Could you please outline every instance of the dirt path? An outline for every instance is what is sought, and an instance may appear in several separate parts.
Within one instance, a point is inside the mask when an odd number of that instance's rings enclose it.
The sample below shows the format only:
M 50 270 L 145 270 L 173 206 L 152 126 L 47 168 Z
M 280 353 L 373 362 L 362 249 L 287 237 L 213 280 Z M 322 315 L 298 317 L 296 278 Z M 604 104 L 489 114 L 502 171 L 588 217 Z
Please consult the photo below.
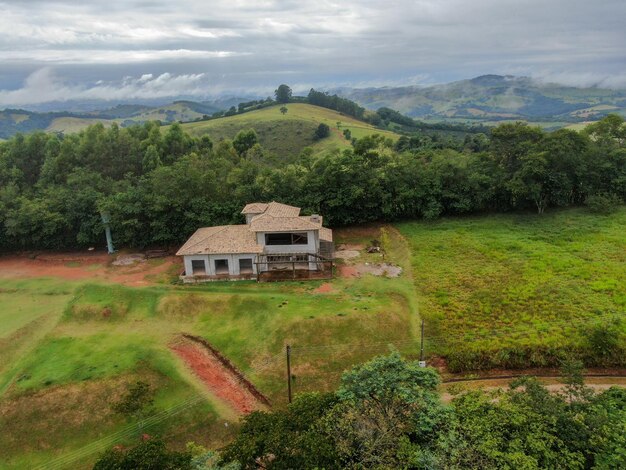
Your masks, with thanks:
M 450 402 L 454 395 L 448 391 L 453 387 L 459 390 L 472 390 L 481 389 L 485 390 L 506 389 L 514 378 L 507 378 L 495 377 L 493 378 L 481 378 L 473 380 L 447 382 L 442 384 L 441 388 L 443 402 Z M 585 377 L 585 384 L 592 389 L 599 392 L 614 386 L 626 387 L 626 376 L 600 376 L 590 375 Z M 555 392 L 563 390 L 565 386 L 561 381 L 562 377 L 556 376 L 544 377 L 537 377 L 537 380 L 545 385 L 550 392 Z
M 98 280 L 112 282 L 135 287 L 151 285 L 156 283 L 154 278 L 167 273 L 176 265 L 182 266 L 180 260 L 175 257 L 162 258 L 158 263 L 147 261 L 133 264 L 129 266 L 111 266 L 112 257 L 104 253 L 60 253 L 41 255 L 34 259 L 18 255 L 0 256 L 0 278 L 35 278 L 50 277 L 71 280 Z
M 197 340 L 189 339 L 192 337 L 179 337 L 170 347 L 185 363 L 214 395 L 225 402 L 238 413 L 246 414 L 256 410 L 263 409 L 265 405 L 269 404 L 268 400 L 255 389 L 253 385 L 222 356 L 218 354 L 207 344 L 203 344 Z

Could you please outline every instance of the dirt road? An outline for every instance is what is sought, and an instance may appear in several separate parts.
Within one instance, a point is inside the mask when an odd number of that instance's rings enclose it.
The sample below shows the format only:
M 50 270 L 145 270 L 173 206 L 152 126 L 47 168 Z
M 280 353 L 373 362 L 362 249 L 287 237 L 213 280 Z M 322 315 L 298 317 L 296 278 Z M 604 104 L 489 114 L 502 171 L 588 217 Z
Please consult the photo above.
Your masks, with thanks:
M 115 258 L 103 252 L 91 253 L 65 253 L 43 254 L 34 258 L 18 255 L 0 256 L 0 278 L 35 278 L 52 277 L 70 280 L 96 280 L 117 283 L 130 286 L 144 286 L 155 284 L 159 278 L 176 269 L 178 265 L 182 271 L 182 262 L 175 256 L 133 263 L 127 266 L 115 266 L 110 263 Z

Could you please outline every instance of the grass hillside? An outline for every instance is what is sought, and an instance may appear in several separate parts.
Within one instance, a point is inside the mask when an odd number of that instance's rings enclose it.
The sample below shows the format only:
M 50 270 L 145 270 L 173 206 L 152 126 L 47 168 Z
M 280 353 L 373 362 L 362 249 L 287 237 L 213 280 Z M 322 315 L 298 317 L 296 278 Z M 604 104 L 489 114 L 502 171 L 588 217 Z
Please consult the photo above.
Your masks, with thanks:
M 50 124 L 45 130 L 46 132 L 63 133 L 67 134 L 72 133 L 76 133 L 88 127 L 88 126 L 100 123 L 107 127 L 116 121 L 111 120 L 94 118 L 70 117 L 59 117 L 53 119 Z
M 183 128 L 191 134 L 196 136 L 209 135 L 213 140 L 218 141 L 225 138 L 231 139 L 242 129 L 253 128 L 257 132 L 261 145 L 267 150 L 279 156 L 296 156 L 306 147 L 312 147 L 316 154 L 349 147 L 350 143 L 343 135 L 343 129 L 349 129 L 353 137 L 359 138 L 375 133 L 382 134 L 396 140 L 398 135 L 388 131 L 382 131 L 364 122 L 329 109 L 302 103 L 292 103 L 286 105 L 288 112 L 283 115 L 280 111 L 281 105 L 274 106 L 237 115 L 206 121 L 183 124 Z M 316 141 L 314 137 L 314 132 L 320 123 L 326 123 L 331 129 L 331 135 L 327 138 Z M 341 123 L 339 129 L 337 122 Z
M 464 369 L 511 366 L 520 367 L 553 365 L 567 349 L 584 348 L 594 327 L 624 316 L 626 265 L 626 208 L 606 217 L 577 209 L 543 214 L 513 214 L 407 222 L 381 230 L 381 226 L 355 227 L 335 231 L 336 242 L 358 252 L 358 257 L 339 262 L 342 276 L 330 282 L 293 282 L 258 284 L 251 282 L 218 282 L 195 286 L 172 285 L 168 278 L 146 287 L 126 287 L 98 277 L 104 270 L 127 269 L 97 265 L 66 267 L 95 273 L 81 280 L 2 278 L 0 299 L 0 469 L 45 468 L 88 468 L 99 452 L 114 445 L 131 443 L 143 433 L 163 434 L 172 446 L 182 448 L 189 440 L 219 448 L 236 429 L 235 413 L 208 390 L 169 347 L 182 332 L 200 336 L 222 351 L 277 407 L 285 403 L 285 345 L 291 344 L 294 392 L 325 390 L 335 387 L 342 371 L 394 347 L 410 357 L 419 355 L 419 317 L 426 318 L 426 353 L 430 361 L 434 355 L 444 356 L 452 368 Z M 140 380 L 150 384 L 156 398 L 148 416 L 123 417 L 111 410 L 129 384 Z M 386 252 L 384 260 L 404 268 L 398 278 L 368 275 L 381 258 L 381 254 L 365 252 L 372 239 L 381 240 Z M 626 344 L 626 331 L 622 322 L 619 341 Z
M 407 222 L 398 226 L 411 246 L 415 285 L 420 304 L 420 313 L 426 320 L 430 351 L 447 357 L 452 369 L 461 369 L 558 365 L 558 360 L 569 350 L 584 350 L 589 344 L 590 332 L 599 325 L 610 325 L 613 320 L 621 319 L 621 344 L 626 345 L 626 234 L 626 208 L 610 216 L 597 216 L 580 209 L 554 212 L 543 215 L 492 215 L 485 217 L 451 218 L 433 222 Z
M 100 451 L 113 445 L 134 442 L 143 432 L 165 435 L 171 445 L 181 448 L 190 440 L 219 448 L 236 427 L 237 417 L 196 378 L 169 347 L 182 332 L 204 337 L 243 371 L 276 406 L 285 403 L 284 350 L 286 343 L 294 346 L 292 367 L 296 392 L 334 388 L 342 371 L 387 350 L 387 343 L 399 343 L 403 352 L 416 352 L 415 317 L 410 298 L 412 283 L 407 275 L 396 279 L 369 276 L 362 279 L 335 279 L 329 289 L 319 289 L 321 282 L 294 282 L 259 284 L 251 282 L 229 282 L 195 286 L 158 285 L 136 288 L 101 282 L 46 279 L 3 279 L 0 296 L 0 469 L 34 468 L 45 463 L 47 468 L 88 468 Z M 129 384 L 140 380 L 150 384 L 157 394 L 149 416 L 126 418 L 111 410 Z M 405 259 L 393 249 L 390 260 Z M 105 268 L 94 264 L 94 273 Z M 367 236 L 380 238 L 376 230 Z M 396 234 L 394 243 L 404 246 Z M 46 463 L 60 456 L 63 461 Z M 173 416 L 171 409 L 181 410 Z

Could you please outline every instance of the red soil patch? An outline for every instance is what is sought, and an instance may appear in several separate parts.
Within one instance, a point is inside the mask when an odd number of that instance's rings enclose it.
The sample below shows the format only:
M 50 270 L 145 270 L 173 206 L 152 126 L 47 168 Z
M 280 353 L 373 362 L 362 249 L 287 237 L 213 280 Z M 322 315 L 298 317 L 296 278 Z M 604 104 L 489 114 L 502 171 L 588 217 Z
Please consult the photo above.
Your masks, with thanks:
M 223 362 L 203 346 L 185 339 L 182 339 L 170 347 L 192 370 L 213 393 L 228 404 L 239 413 L 246 414 L 261 408 L 259 401 L 237 375 L 231 370 L 225 366 Z
M 333 291 L 333 289 L 332 284 L 328 283 L 324 283 L 314 290 L 315 293 L 328 293 Z
M 339 265 L 338 268 L 340 276 L 348 278 L 353 277 L 359 277 L 359 273 L 357 269 L 353 266 L 347 265 Z
M 0 257 L 0 278 L 30 278 L 49 277 L 76 280 L 90 279 L 114 282 L 131 286 L 141 286 L 155 284 L 146 277 L 161 274 L 168 271 L 173 264 L 180 264 L 182 269 L 182 263 L 177 257 L 171 257 L 165 258 L 164 262 L 155 266 L 147 262 L 125 267 L 108 266 L 112 258 L 108 255 L 101 253 L 61 253 L 39 255 L 35 260 L 25 256 L 13 255 Z

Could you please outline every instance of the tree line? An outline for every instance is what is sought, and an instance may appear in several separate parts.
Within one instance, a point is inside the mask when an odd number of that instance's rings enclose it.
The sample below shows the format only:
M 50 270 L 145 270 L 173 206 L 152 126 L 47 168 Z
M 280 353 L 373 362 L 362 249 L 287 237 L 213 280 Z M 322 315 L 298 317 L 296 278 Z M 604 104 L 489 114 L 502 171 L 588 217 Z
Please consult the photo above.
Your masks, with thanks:
M 101 456 L 93 469 L 102 470 L 125 468 L 210 470 L 263 469 L 366 469 L 612 469 L 626 467 L 626 388 L 614 387 L 599 393 L 584 386 L 580 366 L 574 362 L 564 363 L 563 389 L 551 394 L 546 387 L 533 378 L 516 379 L 503 391 L 464 391 L 448 389 L 454 396 L 449 404 L 444 403 L 437 388 L 441 380 L 436 371 L 406 360 L 395 352 L 356 367 L 344 374 L 336 392 L 301 394 L 288 407 L 269 412 L 254 412 L 246 416 L 234 440 L 218 454 L 191 443 L 185 453 L 169 451 L 160 440 L 143 442 L 134 448 L 110 450 Z
M 233 140 L 212 141 L 207 136 L 192 137 L 176 123 L 164 131 L 157 122 L 123 128 L 95 125 L 77 134 L 63 136 L 41 133 L 19 135 L 0 143 L 0 250 L 101 246 L 104 242 L 101 212 L 109 212 L 115 244 L 119 246 L 175 245 L 186 239 L 197 227 L 241 222 L 240 210 L 247 202 L 276 200 L 301 207 L 307 212 L 323 214 L 328 225 L 335 226 L 375 221 L 389 221 L 497 211 L 534 210 L 541 214 L 548 208 L 587 204 L 598 210 L 607 210 L 626 198 L 626 126 L 622 117 L 611 115 L 579 132 L 563 129 L 551 133 L 522 123 L 499 125 L 488 135 L 475 136 L 454 147 L 433 145 L 429 137 L 402 138 L 396 142 L 377 134 L 353 140 L 353 147 L 314 158 L 309 148 L 294 160 L 266 153 L 250 130 L 241 131 Z

